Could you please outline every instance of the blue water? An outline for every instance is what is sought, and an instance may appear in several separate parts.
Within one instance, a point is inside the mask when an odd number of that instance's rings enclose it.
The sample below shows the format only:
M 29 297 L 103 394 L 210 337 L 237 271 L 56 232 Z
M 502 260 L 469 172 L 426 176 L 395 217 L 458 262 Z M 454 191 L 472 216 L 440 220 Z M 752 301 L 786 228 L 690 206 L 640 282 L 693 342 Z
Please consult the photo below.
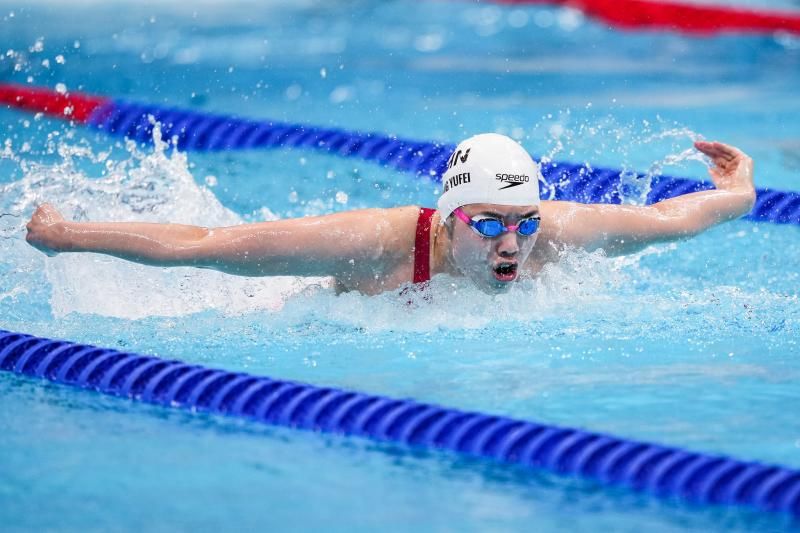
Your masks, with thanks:
M 246 279 L 184 269 L 156 270 L 90 254 L 47 258 L 24 244 L 22 228 L 36 203 L 50 200 L 72 219 L 172 221 L 214 226 L 372 206 L 435 203 L 436 184 L 362 162 L 299 151 L 185 154 L 129 145 L 87 130 L 17 112 L 0 110 L 0 247 L 0 328 L 148 353 L 219 367 L 573 426 L 800 468 L 800 429 L 794 407 L 800 399 L 798 351 L 800 228 L 737 221 L 689 241 L 659 246 L 622 260 L 573 252 L 541 277 L 493 299 L 453 279 L 438 279 L 431 303 L 411 308 L 395 296 L 334 295 L 323 281 L 310 285 L 290 279 Z M 613 31 L 564 9 L 500 7 L 466 2 L 273 2 L 190 6 L 39 3 L 26 7 L 0 2 L 0 79 L 237 115 L 343 127 L 452 142 L 485 130 L 514 135 L 535 155 L 703 179 L 707 167 L 684 153 L 698 135 L 733 143 L 755 157 L 757 185 L 800 190 L 800 40 L 784 35 L 692 39 L 675 34 Z M 621 491 L 482 462 L 151 407 L 2 374 L 0 421 L 0 515 L 5 529 L 105 530 L 258 528 L 360 530 L 546 530 L 775 530 L 789 526 L 780 518 L 657 502 Z M 767 3 L 772 7 L 796 8 L 796 2 Z

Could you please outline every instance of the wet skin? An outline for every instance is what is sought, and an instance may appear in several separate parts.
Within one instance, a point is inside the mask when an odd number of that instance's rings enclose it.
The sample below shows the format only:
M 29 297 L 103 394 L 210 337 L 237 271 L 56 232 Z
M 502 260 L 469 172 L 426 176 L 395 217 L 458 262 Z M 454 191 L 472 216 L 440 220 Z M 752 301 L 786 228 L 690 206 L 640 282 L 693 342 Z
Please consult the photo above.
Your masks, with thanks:
M 433 228 L 435 242 L 440 242 L 448 264 L 442 265 L 434 264 L 434 272 L 443 270 L 451 274 L 465 276 L 483 291 L 491 293 L 506 291 L 519 276 L 521 265 L 525 264 L 535 245 L 539 233 L 528 236 L 521 235 L 517 232 L 506 232 L 496 237 L 485 237 L 478 234 L 467 224 L 455 217 L 449 217 L 446 225 L 438 225 Z M 484 217 L 501 219 L 506 226 L 516 225 L 522 220 L 533 217 L 538 217 L 540 212 L 538 206 L 504 206 L 493 204 L 470 204 L 462 207 L 462 211 L 469 217 Z
M 415 235 L 419 210 L 417 206 L 352 211 L 322 216 L 213 228 L 176 224 L 158 224 L 135 222 L 76 222 L 64 220 L 55 207 L 45 203 L 36 209 L 27 227 L 27 242 L 50 256 L 65 252 L 96 252 L 152 266 L 193 266 L 246 276 L 326 276 L 334 278 L 338 290 L 355 290 L 368 294 L 397 289 L 413 280 Z M 494 238 L 479 237 L 466 223 L 452 219 L 441 225 L 438 213 L 434 213 L 429 254 L 432 275 L 444 273 L 468 278 L 480 289 L 490 293 L 503 292 L 522 274 L 537 274 L 547 263 L 559 260 L 559 251 L 567 247 L 605 251 L 609 256 L 634 252 L 651 244 L 688 238 L 720 223 L 748 214 L 755 201 L 752 160 L 736 148 L 717 142 L 696 142 L 694 146 L 714 163 L 708 171 L 716 189 L 688 194 L 647 206 L 589 204 L 544 200 L 538 207 L 541 223 L 539 232 L 528 237 L 509 232 Z M 472 203 L 462 208 L 467 215 L 499 215 L 506 225 L 515 225 L 538 208 Z

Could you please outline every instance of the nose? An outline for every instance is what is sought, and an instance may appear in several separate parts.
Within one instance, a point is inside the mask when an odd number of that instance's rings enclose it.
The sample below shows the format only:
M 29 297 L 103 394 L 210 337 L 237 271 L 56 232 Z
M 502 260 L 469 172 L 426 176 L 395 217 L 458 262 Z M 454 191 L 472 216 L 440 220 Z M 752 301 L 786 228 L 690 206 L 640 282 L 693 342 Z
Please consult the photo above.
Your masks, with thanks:
M 498 237 L 497 250 L 498 255 L 505 258 L 512 258 L 518 254 L 520 250 L 516 232 L 507 232 Z

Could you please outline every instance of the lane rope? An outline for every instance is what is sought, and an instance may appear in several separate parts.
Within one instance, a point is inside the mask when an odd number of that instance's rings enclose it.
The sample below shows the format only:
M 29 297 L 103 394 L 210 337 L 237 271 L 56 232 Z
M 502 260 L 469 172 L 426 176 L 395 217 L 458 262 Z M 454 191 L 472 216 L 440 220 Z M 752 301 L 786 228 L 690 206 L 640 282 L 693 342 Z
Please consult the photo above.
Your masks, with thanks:
M 741 7 L 733 7 L 722 5 L 695 4 L 665 0 L 494 0 L 498 3 L 512 5 L 552 5 L 569 7 L 577 9 L 590 17 L 598 19 L 614 28 L 625 29 L 643 29 L 677 31 L 698 36 L 710 35 L 724 32 L 749 33 L 767 33 L 782 32 L 800 34 L 800 13 L 788 11 L 764 11 Z
M 678 498 L 691 503 L 748 507 L 800 517 L 800 470 L 701 453 L 582 430 L 480 413 L 457 410 L 419 402 L 220 370 L 149 356 L 0 330 L 0 370 L 148 403 L 243 418 L 278 426 L 358 437 L 421 448 L 436 449 L 539 469 L 562 475 L 589 479 L 605 485 L 621 486 L 662 499 Z
M 380 133 L 365 133 L 293 123 L 254 120 L 123 101 L 76 93 L 62 95 L 46 89 L 0 83 L 0 104 L 70 120 L 119 136 L 123 136 L 142 143 L 153 143 L 153 119 L 159 123 L 164 139 L 175 139 L 179 150 L 214 151 L 281 147 L 310 149 L 344 157 L 357 158 L 439 181 L 455 145 L 391 137 Z M 543 199 L 575 201 L 585 203 L 621 203 L 622 171 L 615 169 L 560 162 L 549 162 L 541 166 L 545 181 L 541 185 Z M 755 206 L 746 218 L 755 221 L 800 225 L 800 193 L 758 187 Z M 626 183 L 632 180 L 648 180 L 650 188 L 645 202 L 653 203 L 679 195 L 714 188 L 710 182 L 667 176 L 648 177 L 626 173 Z

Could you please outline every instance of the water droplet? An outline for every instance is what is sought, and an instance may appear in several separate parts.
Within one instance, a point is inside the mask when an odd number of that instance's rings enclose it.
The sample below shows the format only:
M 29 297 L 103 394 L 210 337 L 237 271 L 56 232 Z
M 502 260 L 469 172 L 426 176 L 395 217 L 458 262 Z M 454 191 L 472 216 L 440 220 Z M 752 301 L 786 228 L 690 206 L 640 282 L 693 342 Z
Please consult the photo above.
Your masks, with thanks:
M 527 25 L 529 21 L 529 16 L 527 12 L 520 9 L 516 9 L 511 11 L 508 15 L 508 23 L 510 27 L 517 28 L 521 28 Z
M 39 37 L 31 47 L 29 47 L 29 51 L 33 53 L 42 52 L 44 49 L 44 39 Z
M 302 94 L 302 87 L 298 84 L 292 84 L 285 90 L 285 95 L 288 100 L 295 100 L 299 98 Z

